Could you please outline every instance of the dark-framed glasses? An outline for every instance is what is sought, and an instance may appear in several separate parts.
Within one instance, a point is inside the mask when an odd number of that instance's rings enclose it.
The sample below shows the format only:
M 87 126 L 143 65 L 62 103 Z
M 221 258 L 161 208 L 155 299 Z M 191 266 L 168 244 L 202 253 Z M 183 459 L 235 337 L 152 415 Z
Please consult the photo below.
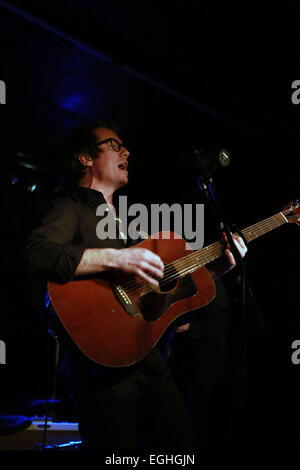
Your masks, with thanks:
M 113 138 L 109 138 L 99 142 L 96 142 L 96 146 L 98 147 L 103 144 L 107 143 L 110 145 L 111 149 L 117 152 L 120 152 L 121 149 L 128 151 L 127 147 L 123 144 L 117 140 Z

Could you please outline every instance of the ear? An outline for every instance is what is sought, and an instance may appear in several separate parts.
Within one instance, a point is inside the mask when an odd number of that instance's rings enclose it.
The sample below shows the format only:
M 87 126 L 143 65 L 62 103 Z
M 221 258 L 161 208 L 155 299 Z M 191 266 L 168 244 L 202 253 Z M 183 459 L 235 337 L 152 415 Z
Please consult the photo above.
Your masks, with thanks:
M 78 157 L 78 161 L 79 159 L 80 163 L 87 167 L 92 166 L 92 157 L 91 157 L 87 154 L 81 154 Z

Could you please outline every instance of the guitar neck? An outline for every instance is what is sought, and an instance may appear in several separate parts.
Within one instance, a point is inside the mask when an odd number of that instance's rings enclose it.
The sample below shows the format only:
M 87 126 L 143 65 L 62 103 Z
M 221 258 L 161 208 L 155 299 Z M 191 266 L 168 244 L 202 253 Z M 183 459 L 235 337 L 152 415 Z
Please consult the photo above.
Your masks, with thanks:
M 219 241 L 212 244 L 182 258 L 173 264 L 178 271 L 180 276 L 183 276 L 192 272 L 221 257 L 224 252 L 224 244 Z M 288 222 L 287 219 L 281 211 L 273 216 L 242 230 L 241 233 L 247 243 L 263 235 Z

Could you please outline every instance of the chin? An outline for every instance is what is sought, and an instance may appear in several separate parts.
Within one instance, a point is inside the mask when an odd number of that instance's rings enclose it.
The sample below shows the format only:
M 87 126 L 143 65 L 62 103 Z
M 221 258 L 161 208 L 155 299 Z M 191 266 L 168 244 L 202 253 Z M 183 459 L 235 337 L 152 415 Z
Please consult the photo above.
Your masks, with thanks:
M 128 183 L 128 176 L 127 178 L 123 178 L 120 182 L 119 180 L 118 189 L 124 186 Z

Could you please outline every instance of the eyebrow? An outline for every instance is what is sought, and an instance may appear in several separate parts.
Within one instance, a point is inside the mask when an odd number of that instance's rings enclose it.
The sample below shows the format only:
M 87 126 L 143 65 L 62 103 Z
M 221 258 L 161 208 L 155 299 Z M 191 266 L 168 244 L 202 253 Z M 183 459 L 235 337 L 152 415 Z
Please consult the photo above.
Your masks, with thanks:
M 117 140 L 116 138 L 111 137 L 109 138 L 108 138 L 98 142 L 96 142 L 96 145 L 99 145 L 107 142 L 111 140 L 112 140 L 122 145 L 124 145 L 122 141 Z

